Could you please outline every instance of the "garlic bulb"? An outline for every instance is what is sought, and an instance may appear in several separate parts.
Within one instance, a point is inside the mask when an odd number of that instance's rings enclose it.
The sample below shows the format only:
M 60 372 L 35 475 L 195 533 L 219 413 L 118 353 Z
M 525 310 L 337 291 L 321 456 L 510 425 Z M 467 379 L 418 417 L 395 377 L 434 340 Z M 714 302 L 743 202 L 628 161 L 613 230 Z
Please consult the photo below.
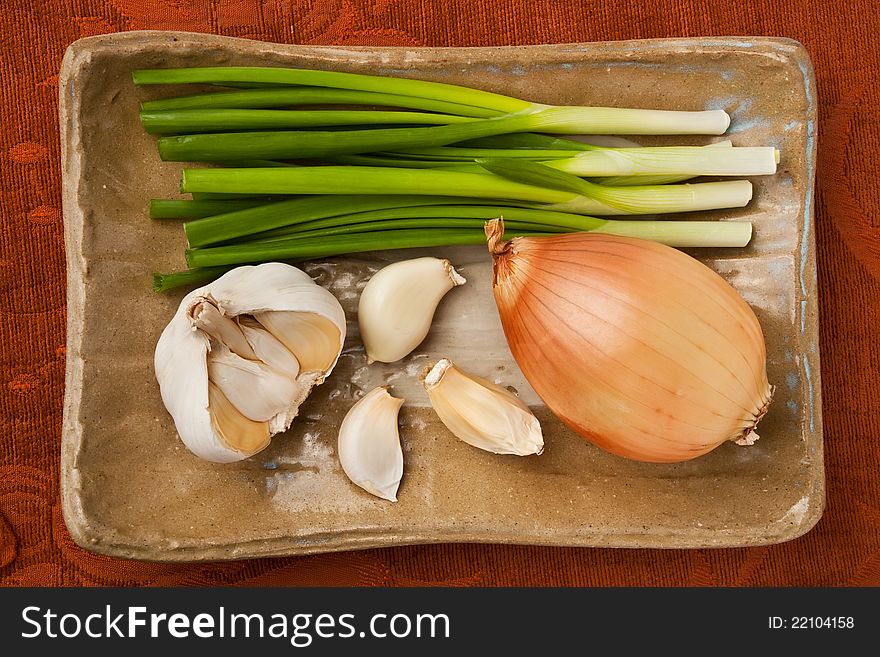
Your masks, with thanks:
M 403 473 L 403 455 L 399 440 L 398 415 L 403 400 L 390 395 L 385 387 L 376 387 L 361 399 L 347 412 L 340 427 L 338 438 L 338 454 L 342 468 L 351 481 L 371 494 L 393 502 L 397 501 L 397 492 Z
M 543 451 L 543 436 L 539 422 L 526 405 L 510 391 L 484 379 L 466 373 L 459 369 L 449 359 L 442 359 L 427 372 L 423 382 L 433 408 L 443 423 L 456 437 L 473 446 L 498 454 L 528 455 L 539 454 Z
M 766 351 L 761 327 L 751 308 L 722 277 L 695 259 L 668 246 L 639 239 L 583 233 L 502 241 L 503 223 L 495 219 L 485 227 L 494 261 L 493 289 L 508 344 L 525 377 L 551 410 L 574 431 L 606 450 L 638 461 L 677 462 L 701 456 L 728 440 L 749 444 L 757 438 L 755 427 L 766 412 L 773 393 L 766 374 Z
M 244 459 L 267 447 L 272 435 L 287 430 L 313 386 L 321 383 L 333 368 L 341 352 L 346 330 L 344 311 L 334 296 L 298 269 L 278 262 L 236 268 L 209 284 L 187 294 L 157 343 L 154 366 L 162 398 L 182 441 L 196 455 L 213 462 L 226 463 Z
M 423 257 L 393 263 L 380 270 L 369 280 L 360 297 L 358 313 L 359 329 L 366 349 L 368 364 L 376 361 L 390 363 L 401 359 L 413 351 L 427 337 L 436 308 L 440 301 L 449 290 L 466 282 L 455 270 L 449 261 L 432 257 Z

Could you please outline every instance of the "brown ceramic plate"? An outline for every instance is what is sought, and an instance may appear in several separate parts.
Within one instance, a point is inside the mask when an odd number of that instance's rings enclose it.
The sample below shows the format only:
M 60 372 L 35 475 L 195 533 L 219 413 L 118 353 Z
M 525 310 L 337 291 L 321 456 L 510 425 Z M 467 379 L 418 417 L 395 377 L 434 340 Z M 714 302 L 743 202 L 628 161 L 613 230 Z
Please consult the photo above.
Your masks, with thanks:
M 813 72 L 802 46 L 785 39 L 720 38 L 470 49 L 352 48 L 290 46 L 187 33 L 138 32 L 85 38 L 70 47 L 62 65 L 60 90 L 68 283 L 68 339 L 62 482 L 64 517 L 76 543 L 91 550 L 117 556 L 170 561 L 240 558 L 431 542 L 480 542 L 586 546 L 667 547 L 743 546 L 782 542 L 807 532 L 822 515 L 824 492 L 812 203 L 816 118 Z M 245 462 L 221 466 L 199 460 L 183 447 L 161 402 L 151 366 L 155 342 L 183 295 L 151 292 L 151 272 L 181 268 L 184 239 L 178 224 L 147 219 L 148 198 L 176 196 L 180 165 L 159 162 L 154 142 L 138 125 L 138 101 L 180 90 L 133 87 L 130 75 L 135 68 L 219 64 L 283 65 L 412 76 L 471 85 L 550 103 L 692 109 L 723 108 L 733 116 L 730 138 L 738 145 L 776 145 L 783 155 L 778 175 L 755 179 L 755 198 L 746 209 L 705 214 L 712 218 L 746 218 L 755 223 L 755 237 L 748 249 L 695 253 L 727 278 L 755 309 L 767 337 L 770 377 L 778 391 L 753 448 L 725 445 L 704 457 L 678 465 L 639 464 L 606 454 L 563 428 L 531 391 L 508 353 L 489 289 L 489 257 L 481 247 L 434 251 L 451 257 L 470 281 L 445 299 L 429 339 L 401 365 L 367 368 L 354 323 L 341 364 L 306 404 L 290 432 L 275 438 L 270 448 Z M 546 452 L 531 458 L 493 456 L 457 441 L 440 425 L 416 384 L 419 370 L 442 355 L 467 364 L 468 369 L 515 388 L 534 407 L 545 429 Z M 400 416 L 406 468 L 396 505 L 375 499 L 348 482 L 337 462 L 335 445 L 338 423 L 360 392 L 382 382 L 410 401 Z M 360 287 L 379 265 L 410 254 L 380 253 L 310 264 L 309 271 L 337 294 L 352 320 Z

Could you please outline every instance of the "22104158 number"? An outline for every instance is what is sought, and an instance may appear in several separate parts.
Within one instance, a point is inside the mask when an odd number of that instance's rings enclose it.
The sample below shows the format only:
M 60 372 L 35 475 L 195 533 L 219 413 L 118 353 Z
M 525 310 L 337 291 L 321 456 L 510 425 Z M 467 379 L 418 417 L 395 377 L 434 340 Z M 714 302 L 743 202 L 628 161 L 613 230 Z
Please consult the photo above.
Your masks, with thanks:
M 784 618 L 779 616 L 770 616 L 768 619 L 768 627 L 771 629 L 854 629 L 854 617 L 850 616 L 793 616 L 788 618 Z

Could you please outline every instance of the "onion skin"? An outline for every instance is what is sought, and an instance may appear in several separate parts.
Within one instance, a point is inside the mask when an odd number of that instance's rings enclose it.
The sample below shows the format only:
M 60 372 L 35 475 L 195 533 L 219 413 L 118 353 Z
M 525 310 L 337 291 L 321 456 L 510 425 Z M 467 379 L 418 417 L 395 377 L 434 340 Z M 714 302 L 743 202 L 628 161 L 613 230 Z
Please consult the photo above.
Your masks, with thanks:
M 526 378 L 546 404 L 568 427 L 599 447 L 623 457 L 645 462 L 672 463 L 697 458 L 729 440 L 750 445 L 757 437 L 753 429 L 766 412 L 773 392 L 766 375 L 766 350 L 762 330 L 752 309 L 720 275 L 690 256 L 665 245 L 633 238 L 584 233 L 502 241 L 503 223 L 495 219 L 485 227 L 494 263 L 493 291 L 509 347 Z

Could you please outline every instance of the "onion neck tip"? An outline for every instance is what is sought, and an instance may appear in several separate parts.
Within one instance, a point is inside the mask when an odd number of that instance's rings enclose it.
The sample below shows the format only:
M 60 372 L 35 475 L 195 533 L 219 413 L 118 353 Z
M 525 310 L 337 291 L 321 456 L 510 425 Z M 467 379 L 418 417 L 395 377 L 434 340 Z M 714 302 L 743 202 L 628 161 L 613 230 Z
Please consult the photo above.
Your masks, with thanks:
M 484 226 L 484 230 L 487 240 L 487 245 L 490 253 L 494 256 L 499 256 L 509 251 L 511 242 L 503 240 L 504 230 L 504 223 L 503 216 L 499 216 L 498 218 L 487 221 Z

